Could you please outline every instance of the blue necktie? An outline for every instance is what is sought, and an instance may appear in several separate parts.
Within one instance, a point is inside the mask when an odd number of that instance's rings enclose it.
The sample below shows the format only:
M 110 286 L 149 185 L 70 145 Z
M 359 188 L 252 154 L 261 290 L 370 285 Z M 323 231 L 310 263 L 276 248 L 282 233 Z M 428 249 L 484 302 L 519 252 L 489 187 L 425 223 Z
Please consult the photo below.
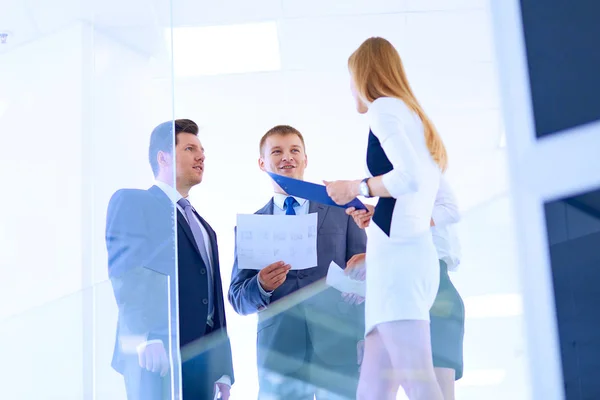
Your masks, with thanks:
M 208 312 L 209 320 L 211 320 L 214 312 L 213 291 L 213 273 L 209 257 L 206 250 L 206 247 L 202 230 L 194 213 L 194 210 L 190 203 L 187 199 L 183 198 L 178 201 L 179 205 L 184 209 L 187 221 L 191 229 L 202 259 L 206 267 L 208 280 Z
M 294 206 L 299 205 L 295 198 L 290 196 L 285 199 L 284 205 L 286 213 L 286 215 L 296 215 L 296 213 L 294 209 Z

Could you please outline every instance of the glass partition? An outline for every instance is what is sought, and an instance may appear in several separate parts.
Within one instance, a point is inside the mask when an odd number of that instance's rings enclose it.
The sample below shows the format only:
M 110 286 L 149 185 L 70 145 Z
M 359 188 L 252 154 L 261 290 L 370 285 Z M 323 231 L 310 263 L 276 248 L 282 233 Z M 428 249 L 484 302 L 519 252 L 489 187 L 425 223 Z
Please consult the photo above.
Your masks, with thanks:
M 85 348 L 83 331 L 85 311 L 83 307 L 84 299 L 92 295 L 93 288 L 88 288 L 39 305 L 0 320 L 0 350 L 5 361 L 0 368 L 2 375 L 2 384 L 0 390 L 0 397 L 10 399 L 82 399 L 89 389 L 84 387 L 84 378 L 83 359 L 86 352 L 91 353 L 91 348 Z M 4 303 L 3 309 L 11 308 L 12 303 Z
M 7 150 L 0 160 L 6 190 L 0 201 L 0 268 L 8 278 L 0 282 L 0 330 L 2 353 L 9 359 L 2 368 L 2 399 L 127 399 L 124 372 L 117 361 L 135 359 L 144 341 L 164 339 L 170 374 L 164 389 L 173 399 L 179 390 L 177 320 L 177 283 L 173 205 L 169 203 L 162 212 L 154 212 L 155 220 L 146 220 L 152 208 L 143 197 L 154 180 L 149 162 L 150 135 L 156 125 L 173 119 L 171 56 L 165 38 L 170 26 L 170 0 L 124 2 L 110 1 L 31 3 L 10 0 L 2 8 L 0 31 L 8 33 L 0 45 L 0 145 Z M 158 86 L 169 90 L 158 92 Z

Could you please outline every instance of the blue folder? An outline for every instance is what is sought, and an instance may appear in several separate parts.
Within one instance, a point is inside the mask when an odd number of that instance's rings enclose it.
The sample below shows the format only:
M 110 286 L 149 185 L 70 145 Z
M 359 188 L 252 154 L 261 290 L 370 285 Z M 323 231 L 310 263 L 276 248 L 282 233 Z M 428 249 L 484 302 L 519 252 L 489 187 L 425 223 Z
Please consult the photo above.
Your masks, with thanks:
M 344 208 L 354 207 L 357 209 L 368 209 L 361 201 L 356 198 L 346 205 L 338 205 L 329 197 L 325 186 L 303 181 L 272 173 L 267 171 L 267 172 L 271 177 L 287 194 L 323 204 L 333 206 Z

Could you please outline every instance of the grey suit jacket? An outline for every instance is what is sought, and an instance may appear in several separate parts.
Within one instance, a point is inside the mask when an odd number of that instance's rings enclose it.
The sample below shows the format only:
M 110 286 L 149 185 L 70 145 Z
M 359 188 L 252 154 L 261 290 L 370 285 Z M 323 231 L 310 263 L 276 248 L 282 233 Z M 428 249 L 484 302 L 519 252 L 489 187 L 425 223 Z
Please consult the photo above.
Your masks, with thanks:
M 343 300 L 340 292 L 326 285 L 325 280 L 330 263 L 334 261 L 343 268 L 351 257 L 366 250 L 366 235 L 341 208 L 309 202 L 309 213 L 318 213 L 317 242 L 318 265 L 311 269 L 290 271 L 285 282 L 267 298 L 261 294 L 258 284 L 258 270 L 238 270 L 236 254 L 228 296 L 230 302 L 237 313 L 246 315 L 258 312 L 257 352 L 258 366 L 283 373 L 289 373 L 300 368 L 305 361 L 307 351 L 312 348 L 322 361 L 333 367 L 357 365 L 356 343 L 364 336 L 364 305 L 350 305 Z M 273 199 L 255 214 L 273 215 Z

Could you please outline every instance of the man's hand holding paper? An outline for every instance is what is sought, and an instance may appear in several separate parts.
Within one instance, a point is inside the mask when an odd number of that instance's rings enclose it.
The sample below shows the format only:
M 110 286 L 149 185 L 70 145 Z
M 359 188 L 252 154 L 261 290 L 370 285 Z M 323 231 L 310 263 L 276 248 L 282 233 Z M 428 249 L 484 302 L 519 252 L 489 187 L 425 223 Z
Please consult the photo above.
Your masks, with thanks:
M 279 261 L 271 264 L 259 272 L 258 277 L 261 286 L 264 290 L 268 292 L 272 292 L 284 283 L 291 266 L 282 261 Z

